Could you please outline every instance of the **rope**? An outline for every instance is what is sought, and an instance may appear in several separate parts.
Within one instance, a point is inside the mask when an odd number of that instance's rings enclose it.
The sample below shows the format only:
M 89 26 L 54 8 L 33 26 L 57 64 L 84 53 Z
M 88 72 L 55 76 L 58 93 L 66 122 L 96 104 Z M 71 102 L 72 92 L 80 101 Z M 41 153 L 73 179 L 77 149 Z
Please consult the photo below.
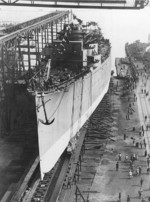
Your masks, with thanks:
M 64 96 L 66 87 L 65 87 L 64 91 L 60 100 L 57 107 L 56 108 L 52 114 L 48 119 L 47 117 L 48 121 L 54 116 L 54 115 L 58 109 L 62 101 L 63 97 Z M 37 112 L 39 109 L 42 105 L 38 106 L 37 107 Z M 50 99 L 45 102 L 44 103 L 44 104 L 48 103 L 51 99 Z
M 74 80 L 72 79 L 71 80 L 67 80 L 65 83 L 62 84 L 65 84 L 66 83 L 66 86 L 64 87 L 64 92 L 66 88 L 74 82 Z M 49 102 L 51 99 L 49 99 L 49 100 L 45 101 L 45 103 Z M 38 110 L 42 105 L 40 105 L 38 106 Z M 70 82 L 69 84 L 68 84 L 69 81 L 73 81 L 72 83 Z M 48 93 L 48 91 L 43 91 Z M 60 85 L 62 85 L 61 83 Z M 67 85 L 68 84 L 68 85 Z
M 90 106 L 92 106 L 92 73 L 91 71 L 90 82 Z
M 61 103 L 64 96 L 66 87 L 65 88 L 63 94 L 61 98 L 57 107 L 54 111 L 50 117 L 51 118 L 47 118 L 50 120 L 54 115 L 58 109 Z
M 82 83 L 81 96 L 80 105 L 79 118 L 80 120 L 82 113 L 82 107 L 83 93 L 83 82 L 84 80 L 82 76 Z M 79 129 L 79 124 L 78 126 L 78 131 Z
M 71 126 L 72 132 L 70 134 L 70 140 L 72 138 L 73 134 L 73 125 L 74 121 L 73 123 L 74 113 L 74 106 L 75 92 L 75 84 L 74 82 L 73 93 L 73 100 L 72 109 L 71 122 Z

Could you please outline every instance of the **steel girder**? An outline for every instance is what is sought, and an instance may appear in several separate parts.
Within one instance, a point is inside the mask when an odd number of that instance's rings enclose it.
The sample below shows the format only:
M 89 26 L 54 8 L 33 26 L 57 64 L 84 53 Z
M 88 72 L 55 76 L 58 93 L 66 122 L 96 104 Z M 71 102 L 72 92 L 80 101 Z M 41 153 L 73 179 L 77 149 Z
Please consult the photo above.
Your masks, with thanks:
M 9 6 L 20 6 L 39 7 L 52 7 L 71 8 L 83 8 L 94 9 L 92 8 L 99 9 L 139 9 L 143 8 L 148 5 L 149 1 L 150 0 L 133 0 L 135 1 L 127 0 L 0 0 L 0 5 Z

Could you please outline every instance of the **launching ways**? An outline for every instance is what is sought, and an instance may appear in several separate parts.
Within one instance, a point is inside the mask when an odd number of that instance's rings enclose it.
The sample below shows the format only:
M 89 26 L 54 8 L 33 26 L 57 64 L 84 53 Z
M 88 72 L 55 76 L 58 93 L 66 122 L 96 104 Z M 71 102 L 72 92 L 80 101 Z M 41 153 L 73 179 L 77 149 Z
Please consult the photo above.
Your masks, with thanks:
M 148 5 L 149 1 L 150 0 L 132 0 L 134 1 L 128 0 L 0 0 L 0 5 L 7 6 L 20 6 L 39 7 L 58 7 L 65 8 L 77 8 L 102 9 L 139 9 L 143 8 Z
M 0 189 L 0 200 L 4 199 L 4 201 L 10 201 L 10 200 L 18 188 L 20 188 L 18 194 L 21 192 L 23 193 L 26 188 L 27 182 L 28 184 L 27 178 L 23 178 L 26 176 L 30 179 L 31 171 L 26 175 L 26 172 L 31 165 L 33 159 L 36 158 L 34 152 L 38 155 L 37 140 L 37 136 L 36 127 L 36 123 L 29 122 L 23 124 L 18 119 L 18 125 L 11 121 L 10 126 L 8 120 L 3 120 L 6 124 L 3 124 L 2 119 L 2 114 L 7 114 L 9 121 L 16 113 L 12 110 L 8 110 L 13 108 L 17 109 L 20 114 L 24 115 L 20 110 L 20 108 L 16 105 L 14 100 L 9 97 L 6 89 L 7 81 L 12 84 L 19 82 L 18 80 L 28 69 L 29 73 L 34 68 L 34 64 L 39 62 L 41 53 L 44 46 L 45 48 L 46 43 L 51 42 L 56 39 L 56 33 L 63 29 L 64 24 L 68 22 L 70 15 L 69 11 L 63 12 L 59 11 L 22 23 L 11 28 L 7 30 L 7 35 L 0 38 L 0 86 L 2 86 L 0 97 L 0 131 L 1 153 L 0 161 L 3 162 L 0 166 L 0 174 L 1 178 Z M 35 164 L 30 168 L 36 169 L 38 162 L 38 158 Z M 19 182 L 21 184 L 24 179 L 23 185 L 18 187 Z M 7 99 L 7 103 L 6 101 L 3 105 L 3 99 Z M 22 121 L 24 120 L 24 116 L 22 116 Z M 20 196 L 14 196 L 15 198 Z M 12 199 L 13 202 L 16 200 Z M 21 117 L 21 115 L 16 116 Z M 30 128 L 33 130 L 28 130 Z M 26 116 L 29 117 L 29 114 Z M 15 201 L 19 201 L 18 199 Z

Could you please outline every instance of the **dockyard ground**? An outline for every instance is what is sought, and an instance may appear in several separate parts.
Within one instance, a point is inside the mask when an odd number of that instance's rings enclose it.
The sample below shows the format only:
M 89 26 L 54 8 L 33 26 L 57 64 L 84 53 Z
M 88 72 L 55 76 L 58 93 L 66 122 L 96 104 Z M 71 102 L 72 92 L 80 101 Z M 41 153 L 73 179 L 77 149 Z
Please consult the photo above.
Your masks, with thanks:
M 115 89 L 111 96 L 112 111 L 113 123 L 112 128 L 113 141 L 106 139 L 104 148 L 100 148 L 104 152 L 100 157 L 100 162 L 96 168 L 96 172 L 91 184 L 90 190 L 86 194 L 83 190 L 87 185 L 79 182 L 79 188 L 81 188 L 83 196 L 90 202 L 140 202 L 149 201 L 150 193 L 150 175 L 147 171 L 148 165 L 147 161 L 147 157 L 149 153 L 149 142 L 148 136 L 150 136 L 150 127 L 146 132 L 146 126 L 149 122 L 149 118 L 148 113 L 150 115 L 148 111 L 144 111 L 142 107 L 142 103 L 150 103 L 150 97 L 145 95 L 144 90 L 142 95 L 143 86 L 141 73 L 139 79 L 139 80 L 136 84 L 134 89 L 129 90 L 128 93 L 124 89 L 125 85 L 125 81 L 121 79 L 113 78 L 114 89 Z M 134 154 L 138 160 L 134 160 L 132 165 L 130 160 Z M 118 160 L 119 166 L 118 171 L 116 171 L 116 164 Z M 139 171 L 139 166 L 141 169 L 141 175 L 136 173 Z M 119 160 L 119 152 L 121 155 L 121 160 Z M 144 128 L 144 132 L 142 131 L 142 124 Z M 131 111 L 128 118 L 128 111 Z M 81 178 L 83 178 L 83 173 L 81 173 Z M 147 155 L 145 155 L 145 150 L 147 151 Z M 131 169 L 133 172 L 128 173 Z M 129 158 L 126 161 L 125 158 Z M 130 200 L 126 198 L 130 198 Z

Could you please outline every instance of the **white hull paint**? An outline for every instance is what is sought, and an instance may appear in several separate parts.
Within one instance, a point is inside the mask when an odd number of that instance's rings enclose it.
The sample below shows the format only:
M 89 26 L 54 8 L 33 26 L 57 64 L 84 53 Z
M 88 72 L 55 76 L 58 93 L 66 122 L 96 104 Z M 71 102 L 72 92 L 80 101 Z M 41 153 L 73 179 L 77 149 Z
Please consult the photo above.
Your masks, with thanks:
M 51 167 L 50 170 L 53 167 L 67 146 L 69 141 L 70 141 L 70 135 L 71 129 L 69 129 L 48 151 L 44 154 L 40 160 L 41 162 L 40 167 L 41 165 L 42 175 L 43 177 L 44 173 L 48 172 L 48 171 L 44 169 L 48 167 L 51 163 Z M 103 92 L 93 104 L 81 118 L 81 127 L 87 120 L 100 102 L 105 94 L 106 94 L 108 89 L 109 84 L 109 82 Z M 75 135 L 78 131 L 78 120 L 73 126 L 74 133 Z
M 52 169 L 59 158 L 68 145 L 71 138 L 73 138 L 87 120 L 91 115 L 103 98 L 106 93 L 107 92 L 110 80 L 111 68 L 110 57 L 105 62 L 94 70 L 83 78 L 80 78 L 72 84 L 67 88 L 67 92 L 57 92 L 53 94 L 47 94 L 44 98 L 47 115 L 50 120 L 55 119 L 54 123 L 50 125 L 43 125 L 38 119 L 38 129 L 39 149 L 41 176 L 43 177 L 45 173 L 49 172 Z M 41 120 L 45 119 L 41 102 L 40 98 L 36 98 L 36 104 L 41 106 L 37 114 L 37 118 Z

